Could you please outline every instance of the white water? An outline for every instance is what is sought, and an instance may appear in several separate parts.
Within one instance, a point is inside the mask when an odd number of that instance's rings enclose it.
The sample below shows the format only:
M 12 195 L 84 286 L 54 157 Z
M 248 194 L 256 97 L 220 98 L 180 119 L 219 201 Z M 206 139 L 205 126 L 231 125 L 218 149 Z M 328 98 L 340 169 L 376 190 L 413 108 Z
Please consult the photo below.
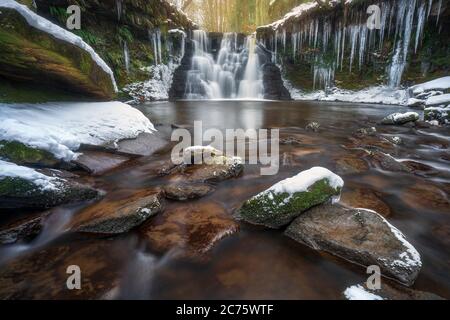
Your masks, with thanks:
M 162 57 L 161 38 L 161 32 L 158 28 L 153 32 L 149 32 L 149 38 L 153 45 L 154 64 L 157 65 L 162 63 Z
M 194 52 L 191 69 L 188 73 L 185 94 L 185 99 L 259 99 L 263 98 L 262 78 L 259 68 L 259 60 L 255 50 L 256 46 L 254 38 L 248 37 L 243 46 L 238 44 L 238 36 L 234 33 L 228 33 L 224 34 L 216 60 L 211 53 L 210 43 L 206 32 L 201 30 L 196 30 L 193 32 Z

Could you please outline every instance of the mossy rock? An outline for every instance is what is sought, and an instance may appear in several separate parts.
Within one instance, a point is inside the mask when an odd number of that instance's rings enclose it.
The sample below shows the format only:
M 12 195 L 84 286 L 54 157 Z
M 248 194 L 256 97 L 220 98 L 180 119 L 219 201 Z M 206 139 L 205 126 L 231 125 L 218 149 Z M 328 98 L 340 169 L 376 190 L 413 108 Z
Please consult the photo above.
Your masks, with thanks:
M 94 61 L 89 53 L 82 49 L 67 42 L 57 39 L 46 33 L 30 26 L 20 14 L 13 9 L 2 8 L 0 15 L 0 60 L 0 76 L 11 81 L 30 83 L 52 87 L 55 92 L 72 92 L 87 97 L 104 100 L 109 100 L 115 97 L 114 86 L 110 76 Z
M 0 157 L 8 161 L 15 163 L 19 165 L 28 165 L 42 167 L 56 167 L 60 164 L 60 160 L 56 159 L 50 152 L 27 146 L 24 144 L 17 141 L 10 141 L 0 140 Z
M 31 208 L 43 209 L 57 206 L 63 204 L 79 202 L 94 199 L 99 195 L 98 191 L 89 187 L 63 180 L 57 182 L 57 188 L 45 189 L 30 181 L 17 177 L 5 177 L 0 179 L 0 209 Z
M 286 193 L 276 193 L 270 190 L 259 194 L 251 199 L 245 202 L 239 210 L 237 214 L 238 218 L 250 223 L 258 225 L 263 225 L 272 228 L 279 228 L 288 224 L 303 212 L 317 205 L 327 202 L 334 196 L 338 196 L 341 191 L 341 187 L 333 188 L 329 183 L 328 179 L 322 179 L 310 186 L 307 191 L 290 194 Z

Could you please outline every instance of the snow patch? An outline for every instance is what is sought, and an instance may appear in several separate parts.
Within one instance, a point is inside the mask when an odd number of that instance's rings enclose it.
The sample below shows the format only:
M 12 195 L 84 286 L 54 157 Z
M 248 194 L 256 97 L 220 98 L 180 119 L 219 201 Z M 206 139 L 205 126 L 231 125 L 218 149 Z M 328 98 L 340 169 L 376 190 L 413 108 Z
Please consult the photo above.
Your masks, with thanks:
M 349 300 L 384 300 L 383 298 L 370 292 L 366 291 L 364 287 L 360 285 L 356 285 L 348 288 L 344 291 L 344 293 L 345 297 Z
M 313 185 L 317 182 L 326 179 L 331 187 L 335 189 L 344 187 L 344 183 L 343 179 L 326 168 L 318 167 L 314 167 L 310 169 L 305 171 L 304 171 L 293 177 L 284 180 L 279 182 L 267 190 L 262 193 L 266 194 L 269 193 L 280 194 L 287 193 L 291 195 L 295 193 L 306 192 Z
M 155 131 L 153 124 L 138 110 L 120 102 L 89 103 L 81 102 L 71 103 L 21 104 L 0 104 L 0 140 L 17 141 L 33 147 L 51 152 L 56 158 L 68 161 L 75 159 L 77 155 L 74 151 L 78 150 L 81 144 L 101 145 L 110 142 L 133 138 L 144 132 L 150 133 Z
M 118 91 L 113 72 L 100 56 L 96 53 L 92 47 L 82 40 L 82 38 L 56 25 L 35 13 L 26 6 L 18 3 L 12 0 L 0 0 L 0 7 L 12 9 L 16 11 L 23 16 L 29 25 L 33 27 L 49 34 L 58 39 L 72 44 L 88 52 L 99 67 L 103 69 L 111 78 L 115 92 Z
M 445 90 L 450 89 L 450 76 L 449 76 L 437 79 L 421 84 L 416 85 L 410 88 L 414 94 L 415 95 L 417 95 L 427 91 L 434 90 Z
M 432 96 L 427 99 L 425 103 L 427 107 L 428 106 L 446 105 L 450 105 L 450 94 L 446 94 L 442 95 Z

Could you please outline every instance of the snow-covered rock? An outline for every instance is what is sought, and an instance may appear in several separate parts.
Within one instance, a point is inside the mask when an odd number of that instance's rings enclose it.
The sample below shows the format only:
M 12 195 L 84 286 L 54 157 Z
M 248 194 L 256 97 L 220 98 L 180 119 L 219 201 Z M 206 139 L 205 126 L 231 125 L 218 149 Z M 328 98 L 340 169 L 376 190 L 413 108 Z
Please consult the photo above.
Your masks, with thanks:
M 327 169 L 320 167 L 315 167 L 311 169 L 304 171 L 293 177 L 279 182 L 263 192 L 246 201 L 238 212 L 237 217 L 242 219 L 252 224 L 263 225 L 273 228 L 278 228 L 288 224 L 295 218 L 303 212 L 314 206 L 325 202 L 334 197 L 338 197 L 345 182 L 337 175 Z
M 433 106 L 446 105 L 450 105 L 450 94 L 446 94 L 442 95 L 434 96 L 428 98 L 425 103 L 427 107 L 428 106 Z
M 419 120 L 419 114 L 415 112 L 407 112 L 405 113 L 396 113 L 389 115 L 383 119 L 381 120 L 381 124 L 386 125 L 402 125 L 410 122 L 414 122 Z
M 0 140 L 13 141 L 18 141 L 28 146 L 48 151 L 53 154 L 56 158 L 71 161 L 77 157 L 76 152 L 81 144 L 100 145 L 119 140 L 134 138 L 143 132 L 152 133 L 155 129 L 151 122 L 138 110 L 120 102 L 89 103 L 78 102 L 72 103 L 22 104 L 0 104 Z
M 431 107 L 425 108 L 424 113 L 424 119 L 430 123 L 430 124 L 437 125 L 441 125 L 450 124 L 450 106 L 446 106 L 448 107 Z
M 17 208 L 37 208 L 44 209 L 62 204 L 90 200 L 97 197 L 99 195 L 98 191 L 82 185 L 57 177 L 49 176 L 30 168 L 19 166 L 15 164 L 0 160 L 0 208 L 6 208 L 10 209 Z
M 338 205 L 322 205 L 315 207 L 296 218 L 286 230 L 285 234 L 298 242 L 303 243 L 317 250 L 323 250 L 359 265 L 365 266 L 378 265 L 381 269 L 381 274 L 386 277 L 394 279 L 408 286 L 412 285 L 417 277 L 422 266 L 420 254 L 405 238 L 403 234 L 380 215 L 374 211 L 366 209 L 351 209 Z
M 408 99 L 407 104 L 408 107 L 423 107 L 425 105 L 425 101 L 420 99 L 413 98 L 409 98 L 411 99 Z
M 449 89 L 450 89 L 450 76 L 449 76 L 437 79 L 421 84 L 416 85 L 411 87 L 410 88 L 414 95 L 418 95 L 425 92 L 433 90 L 439 90 L 443 91 Z

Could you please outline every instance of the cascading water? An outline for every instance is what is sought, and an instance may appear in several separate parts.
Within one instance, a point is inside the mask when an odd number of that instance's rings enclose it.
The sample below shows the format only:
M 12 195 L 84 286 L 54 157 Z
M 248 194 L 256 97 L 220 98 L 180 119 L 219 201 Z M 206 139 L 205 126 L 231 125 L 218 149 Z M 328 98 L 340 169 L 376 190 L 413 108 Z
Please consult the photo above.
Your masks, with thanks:
M 262 77 L 259 71 L 259 59 L 255 52 L 256 44 L 254 37 L 248 37 L 243 46 L 238 44 L 238 36 L 234 33 L 228 33 L 224 34 L 216 60 L 211 53 L 210 43 L 206 32 L 201 30 L 195 30 L 193 33 L 194 53 L 191 69 L 188 73 L 185 94 L 185 99 L 261 99 L 263 96 Z

